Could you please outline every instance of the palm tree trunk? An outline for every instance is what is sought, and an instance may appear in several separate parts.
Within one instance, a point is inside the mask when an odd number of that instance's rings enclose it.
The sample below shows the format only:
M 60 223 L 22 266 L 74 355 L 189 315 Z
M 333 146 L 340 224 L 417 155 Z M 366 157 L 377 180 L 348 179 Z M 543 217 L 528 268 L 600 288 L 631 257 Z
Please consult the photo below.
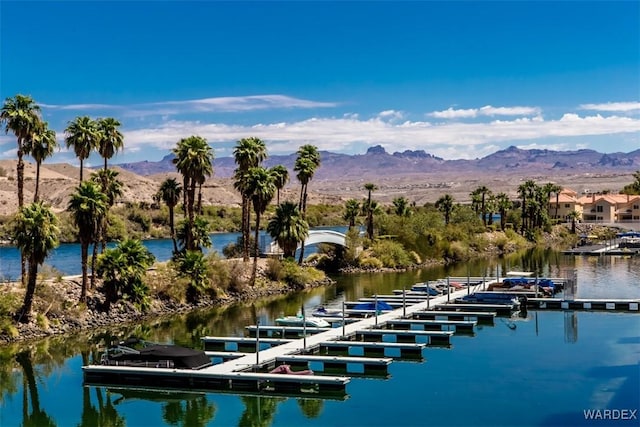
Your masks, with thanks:
M 90 289 L 95 289 L 95 263 L 97 256 L 97 245 L 98 247 L 97 241 L 93 243 L 92 255 L 91 264 L 91 272 L 92 274 L 90 284 Z
M 176 239 L 174 221 L 174 207 L 170 205 L 169 208 L 169 213 L 170 217 L 169 219 L 170 227 L 170 231 L 174 249 L 174 254 L 178 253 L 177 243 Z
M 17 154 L 18 158 L 17 167 L 17 174 L 18 196 L 18 207 L 22 208 L 24 204 L 24 177 L 23 146 L 23 139 L 19 137 L 18 142 L 18 147 Z M 23 252 L 21 249 L 21 280 L 23 287 L 26 283 L 27 278 L 26 275 L 26 260 Z
M 80 298 L 80 302 L 86 302 L 87 294 L 87 272 L 88 250 L 88 243 L 84 242 L 81 242 L 81 258 L 82 280 L 81 293 Z
M 30 258 L 29 263 L 29 272 L 27 286 L 22 308 L 21 307 L 19 321 L 26 323 L 30 322 L 31 313 L 36 286 L 37 276 L 37 262 Z
M 242 233 L 243 255 L 243 261 L 248 263 L 249 259 L 249 245 L 250 223 L 250 219 L 249 202 L 247 197 L 243 194 L 242 215 Z
M 259 249 L 258 241 L 259 241 L 260 216 L 260 212 L 256 212 L 256 226 L 255 231 L 254 254 L 254 259 L 251 278 L 251 285 L 255 287 L 255 283 L 257 272 L 257 261 Z
M 80 158 L 80 183 L 84 182 L 83 181 L 83 160 L 84 159 Z
M 37 161 L 36 166 L 36 181 L 35 185 L 34 202 L 37 202 L 39 199 L 39 187 L 40 171 L 40 167 L 41 163 Z
M 554 217 L 557 221 L 558 217 L 559 201 L 559 194 L 560 193 L 556 192 L 556 199 L 555 212 Z
M 301 203 L 302 209 L 301 207 L 302 216 L 303 220 L 306 220 L 306 209 L 307 191 L 306 192 L 307 186 L 308 185 L 304 184 L 304 195 L 302 196 Z M 305 250 L 304 239 L 301 243 L 300 249 L 300 253 L 298 263 L 301 265 L 304 259 L 304 254 Z

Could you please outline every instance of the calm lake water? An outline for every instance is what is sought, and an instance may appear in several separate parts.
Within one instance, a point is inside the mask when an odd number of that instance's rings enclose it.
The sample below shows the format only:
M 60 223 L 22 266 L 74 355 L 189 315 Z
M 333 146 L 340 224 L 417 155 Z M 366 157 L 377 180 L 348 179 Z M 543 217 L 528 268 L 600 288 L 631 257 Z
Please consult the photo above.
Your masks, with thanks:
M 566 257 L 548 250 L 499 261 L 479 261 L 472 264 L 393 274 L 364 274 L 336 277 L 336 285 L 254 303 L 192 313 L 133 327 L 82 335 L 45 340 L 28 348 L 0 348 L 0 426 L 77 426 L 495 426 L 639 425 L 637 419 L 613 422 L 585 420 L 584 410 L 638 410 L 640 406 L 640 315 L 602 312 L 529 311 L 525 318 L 497 319 L 494 326 L 480 326 L 474 336 L 454 336 L 451 348 L 428 348 L 423 351 L 424 362 L 393 361 L 386 379 L 353 378 L 347 387 L 346 400 L 331 400 L 225 394 L 156 391 L 145 392 L 103 387 L 83 387 L 81 366 L 97 354 L 96 347 L 108 334 L 143 336 L 151 340 L 201 348 L 200 337 L 207 335 L 243 335 L 245 326 L 256 323 L 271 324 L 281 314 L 293 314 L 303 305 L 311 309 L 321 303 L 334 304 L 378 293 L 386 293 L 418 281 L 448 276 L 482 275 L 511 269 L 536 271 L 541 275 L 556 276 L 566 269 L 578 269 L 578 296 L 640 298 L 640 258 L 600 257 L 596 258 Z

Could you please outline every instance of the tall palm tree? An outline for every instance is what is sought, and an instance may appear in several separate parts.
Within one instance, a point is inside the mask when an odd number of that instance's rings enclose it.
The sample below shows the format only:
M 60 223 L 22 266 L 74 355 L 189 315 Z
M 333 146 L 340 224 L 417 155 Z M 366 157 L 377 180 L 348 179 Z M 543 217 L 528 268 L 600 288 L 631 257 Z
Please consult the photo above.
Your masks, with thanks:
M 0 112 L 0 123 L 4 124 L 5 128 L 5 133 L 12 131 L 17 138 L 17 174 L 18 196 L 18 207 L 21 208 L 24 203 L 23 189 L 24 183 L 24 166 L 23 155 L 28 154 L 28 150 L 25 150 L 25 146 L 39 125 L 40 121 L 40 108 L 31 97 L 19 94 L 14 97 L 6 99 Z
M 84 162 L 90 155 L 93 150 L 97 148 L 97 144 L 101 137 L 99 128 L 97 122 L 87 116 L 80 116 L 70 122 L 65 130 L 66 136 L 66 143 L 68 148 L 73 148 L 74 152 L 80 163 L 80 181 L 83 182 L 83 166 Z
M 397 216 L 404 217 L 409 216 L 411 212 L 409 208 L 409 202 L 406 198 L 402 196 L 403 197 L 398 197 L 393 199 L 392 203 L 394 207 L 394 212 Z
M 508 211 L 513 207 L 513 204 L 506 193 L 499 193 L 496 197 L 497 208 L 500 215 L 500 228 L 504 231 L 506 223 L 506 216 Z
M 34 202 L 38 202 L 39 195 L 40 168 L 43 161 L 47 158 L 53 155 L 54 150 L 57 146 L 56 135 L 54 130 L 48 128 L 48 122 L 41 122 L 37 128 L 28 144 L 30 153 L 36 162 L 36 180 L 34 196 Z
M 379 188 L 373 183 L 364 183 L 364 189 L 367 190 L 367 197 L 366 206 L 364 206 L 365 210 L 367 225 L 367 235 L 369 239 L 373 239 L 374 228 L 373 219 L 373 208 L 371 198 L 371 193 Z
M 68 209 L 71 213 L 74 222 L 78 228 L 78 235 L 81 247 L 82 286 L 81 290 L 80 301 L 85 303 L 87 295 L 87 271 L 88 249 L 90 244 L 96 244 L 98 240 L 101 224 L 106 213 L 107 209 L 107 197 L 101 190 L 100 185 L 91 181 L 81 182 L 72 195 L 68 205 Z
M 485 226 L 487 225 L 486 196 L 491 193 L 489 189 L 483 185 L 475 189 L 471 196 L 479 196 L 480 200 L 480 210 L 482 217 L 483 225 Z
M 355 221 L 360 211 L 360 203 L 354 199 L 350 199 L 345 202 L 345 211 L 343 215 L 343 219 L 349 221 L 349 227 L 351 228 L 355 226 Z
M 12 237 L 15 244 L 24 253 L 29 265 L 27 287 L 22 307 L 20 311 L 20 321 L 29 322 L 31 314 L 34 295 L 35 295 L 38 266 L 42 264 L 49 254 L 58 244 L 58 236 L 59 232 L 57 218 L 50 209 L 38 201 L 21 208 L 16 219 Z
M 551 203 L 550 204 L 551 197 L 551 193 L 555 193 L 556 197 L 555 212 L 554 219 L 557 219 L 558 206 L 559 202 L 559 195 L 562 189 L 560 185 L 549 182 L 543 186 L 543 191 L 547 194 L 546 207 L 547 205 L 549 215 L 551 215 L 550 209 Z
M 186 196 L 187 232 L 185 250 L 195 250 L 193 235 L 195 212 L 196 187 L 201 185 L 205 178 L 211 176 L 213 172 L 213 153 L 211 148 L 205 139 L 199 136 L 192 136 L 180 140 L 174 150 L 176 156 L 173 161 L 177 169 L 183 175 L 183 190 Z
M 445 225 L 448 225 L 454 208 L 454 200 L 452 196 L 448 194 L 445 194 L 436 201 L 435 206 L 443 215 L 445 220 Z
M 275 213 L 274 217 L 270 220 L 267 226 L 267 231 L 283 251 L 284 258 L 293 258 L 299 243 L 304 241 L 308 237 L 309 229 L 308 223 L 302 217 L 301 213 L 297 204 L 292 202 L 284 202 L 276 207 Z
M 289 181 L 289 175 L 288 171 L 286 167 L 282 165 L 277 165 L 271 168 L 270 167 L 270 172 L 274 177 L 274 182 L 276 186 L 277 192 L 277 200 L 276 202 L 279 206 L 280 202 L 280 192 Z
M 580 219 L 581 215 L 578 211 L 574 210 L 574 211 L 569 212 L 567 216 L 571 221 L 571 230 L 572 234 L 576 234 L 576 221 Z
M 247 188 L 250 193 L 254 211 L 256 216 L 255 223 L 254 260 L 251 279 L 251 284 L 254 285 L 255 283 L 257 268 L 257 258 L 259 254 L 259 240 L 260 220 L 262 215 L 273 198 L 276 192 L 276 188 L 273 175 L 270 174 L 268 170 L 263 167 L 252 167 L 247 173 Z
M 108 169 L 108 159 L 111 159 L 115 153 L 123 149 L 124 143 L 124 138 L 122 134 L 119 130 L 121 123 L 117 120 L 108 116 L 107 118 L 101 118 L 97 120 L 97 127 L 99 131 L 99 138 L 97 142 L 97 149 L 100 155 L 104 160 L 104 170 Z
M 101 224 L 97 241 L 101 242 L 101 253 L 105 251 L 107 239 L 109 219 L 109 212 L 115 203 L 116 199 L 122 196 L 123 192 L 123 183 L 117 178 L 120 172 L 110 169 L 101 169 L 91 174 L 90 179 L 100 186 L 101 190 L 106 196 L 106 211 Z M 94 271 L 97 252 L 97 245 L 94 245 L 92 256 L 92 271 Z M 91 288 L 96 283 L 92 275 Z
M 302 146 L 298 149 L 296 161 L 294 166 L 294 170 L 297 174 L 296 176 L 301 184 L 301 191 L 299 204 L 303 218 L 306 220 L 307 194 L 308 190 L 308 184 L 319 167 L 321 162 L 320 154 L 316 146 L 308 144 Z M 304 242 L 300 249 L 299 263 L 301 264 L 304 258 Z
M 23 155 L 29 154 L 28 149 L 27 142 L 32 136 L 34 132 L 38 127 L 40 122 L 40 108 L 31 97 L 19 94 L 14 97 L 6 99 L 0 112 L 0 123 L 4 124 L 6 134 L 11 130 L 17 138 L 17 168 L 18 208 L 22 208 L 24 204 L 24 166 Z M 21 252 L 21 278 L 23 285 L 25 284 L 26 276 L 25 256 Z
M 174 210 L 180 199 L 182 188 L 175 178 L 168 178 L 164 181 L 163 181 L 158 192 L 161 200 L 167 205 L 169 212 L 169 223 L 171 236 L 174 248 L 174 253 L 178 253 L 175 231 Z
M 531 224 L 531 218 L 528 218 L 528 216 L 530 209 L 528 201 L 534 198 L 535 190 L 537 184 L 532 180 L 528 180 L 518 186 L 518 195 L 522 200 L 522 221 L 521 232 L 523 235 L 528 228 L 528 224 Z
M 251 195 L 247 192 L 246 185 L 247 173 L 250 168 L 259 166 L 267 157 L 267 152 L 265 143 L 261 139 L 254 137 L 239 139 L 233 151 L 235 162 L 237 166 L 234 173 L 234 187 L 240 192 L 242 199 L 242 223 L 241 227 L 243 246 L 243 261 L 249 261 L 250 210 L 250 203 Z

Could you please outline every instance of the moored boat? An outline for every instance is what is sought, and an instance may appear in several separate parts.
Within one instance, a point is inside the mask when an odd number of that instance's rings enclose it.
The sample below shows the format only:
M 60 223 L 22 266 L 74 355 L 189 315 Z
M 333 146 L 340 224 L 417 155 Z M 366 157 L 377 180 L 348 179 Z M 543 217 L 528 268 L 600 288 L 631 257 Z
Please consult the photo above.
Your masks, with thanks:
M 325 320 L 321 318 L 312 316 L 308 317 L 298 316 L 283 316 L 275 319 L 275 323 L 280 326 L 298 326 L 321 327 L 331 327 L 330 323 Z
M 116 366 L 154 367 L 161 368 L 190 369 L 200 369 L 212 365 L 210 358 L 202 351 L 170 344 L 160 344 L 149 342 L 135 338 L 131 338 L 127 340 L 111 346 L 101 355 L 100 364 L 105 365 Z

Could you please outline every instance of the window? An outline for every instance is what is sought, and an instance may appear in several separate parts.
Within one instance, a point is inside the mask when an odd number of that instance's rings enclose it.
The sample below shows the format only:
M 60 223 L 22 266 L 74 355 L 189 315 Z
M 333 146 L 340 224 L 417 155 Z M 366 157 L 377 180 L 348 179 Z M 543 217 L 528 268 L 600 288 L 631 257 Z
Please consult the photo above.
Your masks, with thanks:
M 563 206 L 568 209 L 572 206 L 568 203 L 567 203 Z
M 640 209 L 640 205 L 633 205 L 633 209 L 636 210 Z
M 604 212 L 603 206 L 602 205 L 598 205 L 597 207 L 596 205 L 596 212 L 600 213 Z

